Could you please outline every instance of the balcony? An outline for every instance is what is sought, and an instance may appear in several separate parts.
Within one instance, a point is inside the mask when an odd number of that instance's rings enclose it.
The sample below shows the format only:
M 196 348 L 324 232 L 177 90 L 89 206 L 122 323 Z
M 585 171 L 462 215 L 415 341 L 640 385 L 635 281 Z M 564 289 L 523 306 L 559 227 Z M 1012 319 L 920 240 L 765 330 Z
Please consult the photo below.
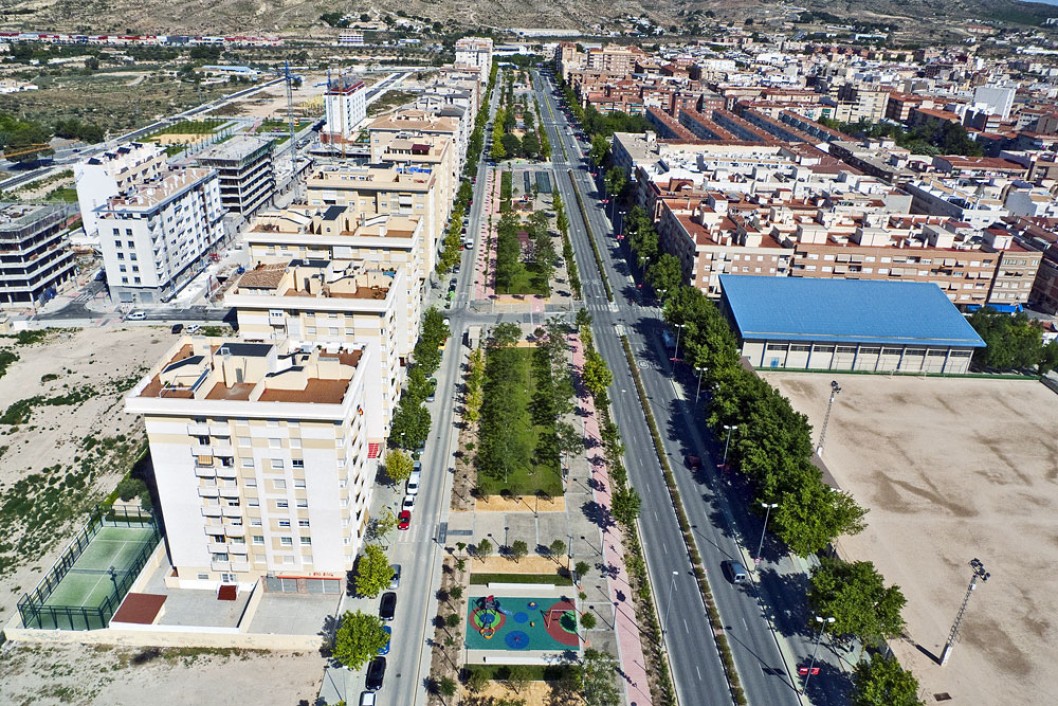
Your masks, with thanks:
M 236 479 L 238 476 L 238 470 L 233 466 L 221 466 L 215 469 L 215 476 L 222 479 Z
M 208 436 L 210 433 L 210 428 L 208 424 L 204 423 L 193 423 L 187 425 L 187 433 L 189 436 L 196 437 Z
M 220 496 L 224 498 L 235 499 L 240 498 L 240 490 L 236 485 L 231 487 L 223 487 L 219 488 Z
M 229 458 L 234 456 L 234 449 L 229 442 L 223 443 L 217 442 L 212 445 L 213 455 L 220 457 L 224 457 Z
M 246 528 L 241 525 L 226 524 L 224 527 L 225 533 L 228 537 L 245 537 L 246 533 Z M 243 553 L 245 553 L 244 549 Z
M 210 553 L 228 553 L 228 546 L 226 543 L 218 542 L 209 542 L 207 546 Z
M 221 572 L 229 572 L 233 570 L 232 566 L 232 562 L 228 561 L 227 562 L 211 561 L 210 568 L 211 566 L 211 570 Z M 248 564 L 247 568 L 241 570 L 248 570 Z
M 226 518 L 238 517 L 242 517 L 242 507 L 230 507 L 226 506 L 222 508 L 222 515 Z
M 214 487 L 200 487 L 198 490 L 199 496 L 205 498 L 215 498 L 219 497 L 219 489 Z
M 249 562 L 243 561 L 236 561 L 230 563 L 231 571 L 238 572 L 249 572 L 251 567 Z
M 217 469 L 211 466 L 207 466 L 195 465 L 195 476 L 201 478 L 215 478 L 217 475 Z
M 213 505 L 211 506 L 206 506 L 201 508 L 203 516 L 211 518 L 218 518 L 222 516 L 222 508 L 218 505 Z

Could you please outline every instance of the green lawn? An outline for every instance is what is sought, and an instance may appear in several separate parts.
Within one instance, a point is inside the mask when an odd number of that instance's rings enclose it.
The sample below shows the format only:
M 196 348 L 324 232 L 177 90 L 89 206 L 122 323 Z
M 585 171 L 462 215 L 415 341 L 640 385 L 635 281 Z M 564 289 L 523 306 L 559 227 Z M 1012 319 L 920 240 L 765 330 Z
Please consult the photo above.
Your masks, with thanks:
M 512 280 L 511 285 L 505 293 L 521 295 L 546 295 L 548 291 L 538 282 L 539 278 L 537 274 L 529 269 L 524 263 L 519 263 L 520 266 L 512 276 Z
M 480 492 L 486 495 L 500 494 L 505 490 L 515 495 L 532 495 L 542 491 L 554 497 L 561 496 L 563 492 L 558 464 L 551 466 L 538 463 L 533 452 L 537 448 L 542 435 L 554 432 L 554 419 L 545 424 L 534 423 L 530 410 L 534 385 L 532 371 L 535 348 L 508 348 L 489 351 L 487 360 L 496 356 L 504 356 L 512 367 L 511 383 L 502 388 L 502 399 L 486 399 L 479 436 L 483 440 L 493 435 L 505 438 L 504 448 L 511 450 L 506 455 L 494 454 L 507 460 L 505 472 L 488 474 L 479 468 L 477 483 Z M 491 418 L 487 408 L 502 404 L 503 412 Z M 490 370 L 487 363 L 486 376 Z
M 556 573 L 544 575 L 538 574 L 517 574 L 483 573 L 472 572 L 470 580 L 470 585 L 486 585 L 490 583 L 546 584 L 550 584 L 562 586 L 573 586 L 572 579 L 568 576 L 559 575 L 557 568 Z

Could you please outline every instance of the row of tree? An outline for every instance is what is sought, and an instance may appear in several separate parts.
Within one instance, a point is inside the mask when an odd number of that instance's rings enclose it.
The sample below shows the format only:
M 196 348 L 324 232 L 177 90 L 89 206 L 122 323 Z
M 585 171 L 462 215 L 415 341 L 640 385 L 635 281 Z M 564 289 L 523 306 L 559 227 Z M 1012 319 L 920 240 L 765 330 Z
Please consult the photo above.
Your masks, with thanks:
M 463 235 L 462 234 L 463 221 L 469 208 L 473 193 L 473 187 L 469 181 L 463 180 L 460 185 L 455 205 L 453 209 L 443 242 L 443 249 L 437 265 L 438 273 L 443 275 L 451 270 L 459 261 L 461 257 Z
M 413 352 L 414 364 L 409 371 L 409 381 L 392 419 L 389 439 L 391 447 L 416 448 L 424 444 L 429 434 L 431 416 L 423 403 L 433 384 L 431 378 L 440 363 L 443 346 L 449 334 L 443 315 L 437 308 L 431 307 L 424 316 L 421 334 Z
M 1011 315 L 985 307 L 973 313 L 969 318 L 970 323 L 985 342 L 988 347 L 976 349 L 972 363 L 981 368 L 1003 371 L 1022 371 L 1033 370 L 1041 375 L 1058 368 L 1058 340 L 1053 340 L 1045 345 L 1043 341 L 1043 329 L 1040 322 L 1030 319 L 1023 313 Z
M 685 285 L 680 263 L 674 256 L 660 252 L 654 225 L 641 208 L 632 208 L 625 223 L 630 248 L 650 283 L 664 297 L 666 321 L 680 326 L 682 359 L 702 374 L 702 385 L 714 392 L 707 422 L 719 436 L 726 426 L 737 427 L 728 458 L 752 481 L 756 494 L 755 509 L 763 503 L 779 505 L 770 514 L 772 531 L 798 554 L 806 555 L 822 551 L 838 536 L 863 530 L 865 511 L 846 494 L 829 488 L 811 459 L 813 451 L 810 426 L 806 417 L 796 411 L 772 386 L 740 365 L 737 341 L 724 316 L 700 290 Z M 815 614 L 835 618 L 823 627 L 838 640 L 858 639 L 867 644 L 900 635 L 904 628 L 902 610 L 906 601 L 898 586 L 887 586 L 872 562 L 847 562 L 825 557 L 812 575 L 809 601 Z M 869 706 L 917 704 L 917 681 L 895 661 L 876 655 L 857 668 L 857 705 Z

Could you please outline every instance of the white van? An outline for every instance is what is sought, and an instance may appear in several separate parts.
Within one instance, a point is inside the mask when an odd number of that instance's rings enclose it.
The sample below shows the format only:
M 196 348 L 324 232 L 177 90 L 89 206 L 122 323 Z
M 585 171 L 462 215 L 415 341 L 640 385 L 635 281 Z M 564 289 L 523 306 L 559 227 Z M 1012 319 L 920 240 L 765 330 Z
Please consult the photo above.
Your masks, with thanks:
M 406 491 L 408 495 L 413 495 L 418 494 L 421 480 L 421 470 L 414 470 L 407 480 Z
M 129 313 L 125 318 L 129 321 L 138 321 L 146 319 L 146 312 L 138 310 Z

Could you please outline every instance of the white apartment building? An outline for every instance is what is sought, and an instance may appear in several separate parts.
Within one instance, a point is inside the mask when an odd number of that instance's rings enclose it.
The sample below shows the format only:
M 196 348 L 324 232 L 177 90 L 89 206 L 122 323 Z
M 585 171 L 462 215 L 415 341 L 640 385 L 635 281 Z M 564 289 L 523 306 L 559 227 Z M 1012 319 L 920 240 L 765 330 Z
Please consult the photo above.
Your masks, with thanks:
M 348 346 L 360 344 L 366 347 L 376 368 L 375 373 L 382 382 L 382 414 L 366 416 L 369 457 L 377 457 L 399 396 L 404 367 L 414 346 L 421 305 L 420 297 L 409 297 L 407 269 L 369 269 L 354 261 L 318 260 L 295 260 L 288 263 L 262 264 L 239 277 L 225 297 L 225 304 L 236 309 L 241 340 L 253 341 L 290 342 L 294 347 L 306 343 L 327 346 Z
M 159 178 L 166 170 L 166 156 L 163 148 L 154 142 L 136 143 L 125 144 L 74 165 L 74 174 L 79 206 L 85 233 L 90 236 L 97 234 L 97 209 L 105 205 L 108 199 L 121 195 L 140 183 Z
M 153 304 L 167 301 L 205 264 L 208 254 L 217 250 L 224 240 L 223 218 L 218 177 L 215 171 L 198 168 L 189 168 L 170 172 L 151 181 L 129 188 L 123 195 L 110 198 L 97 212 L 99 234 L 105 269 L 112 296 L 123 304 Z
M 487 83 L 491 69 L 494 45 L 492 38 L 464 37 L 455 42 L 455 65 L 473 66 L 479 70 L 481 83 Z
M 324 580 L 327 593 L 339 592 L 361 546 L 376 468 L 367 460 L 366 417 L 379 413 L 379 383 L 367 350 L 352 347 L 286 348 L 280 345 L 182 337 L 126 397 L 126 411 L 144 416 L 173 573 L 165 579 L 173 587 L 215 589 L 222 584 L 238 584 L 246 588 L 262 576 Z
M 367 88 L 363 81 L 346 77 L 341 77 L 330 81 L 324 98 L 326 125 L 321 136 L 324 142 L 339 143 L 356 141 L 357 127 L 366 117 L 366 98 Z

